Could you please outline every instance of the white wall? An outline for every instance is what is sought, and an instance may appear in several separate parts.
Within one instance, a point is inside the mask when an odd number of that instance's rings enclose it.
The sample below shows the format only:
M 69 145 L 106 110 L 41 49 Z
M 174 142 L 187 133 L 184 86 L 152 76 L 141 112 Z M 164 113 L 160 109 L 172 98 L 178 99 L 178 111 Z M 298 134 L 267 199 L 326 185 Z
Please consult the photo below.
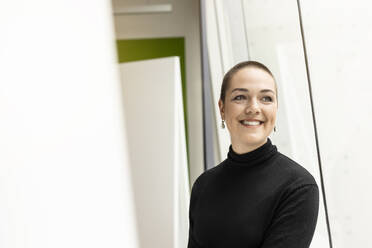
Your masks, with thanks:
M 368 1 L 357 0 L 352 2 L 343 0 L 342 1 L 302 1 L 302 5 L 305 31 L 307 42 L 315 105 L 318 123 L 318 129 L 328 204 L 334 247 L 344 248 L 349 247 L 372 247 L 371 232 L 370 224 L 372 220 L 372 197 L 369 189 L 372 187 L 372 168 L 370 164 L 370 141 L 372 137 L 372 113 L 371 100 L 372 84 L 371 80 L 372 36 L 372 4 Z
M 115 55 L 111 8 L 106 0 L 92 0 L 88 2 L 68 0 L 42 1 L 44 0 L 24 1 L 5 0 L 0 2 L 0 29 L 2 33 L 0 41 L 0 214 L 0 247 L 5 248 L 125 247 L 132 248 L 137 247 L 131 192 L 128 174 L 121 91 Z
M 185 52 L 187 92 L 188 130 L 190 177 L 191 184 L 195 181 L 196 177 L 200 175 L 203 170 L 204 165 L 203 150 L 202 109 L 202 97 L 201 68 L 199 18 L 199 0 L 159 0 L 147 1 L 141 0 L 137 1 L 131 0 L 113 0 L 114 8 L 137 5 L 162 3 L 171 3 L 173 8 L 172 13 L 150 14 L 123 15 L 115 16 L 116 39 L 123 39 L 145 38 L 166 37 L 185 37 Z

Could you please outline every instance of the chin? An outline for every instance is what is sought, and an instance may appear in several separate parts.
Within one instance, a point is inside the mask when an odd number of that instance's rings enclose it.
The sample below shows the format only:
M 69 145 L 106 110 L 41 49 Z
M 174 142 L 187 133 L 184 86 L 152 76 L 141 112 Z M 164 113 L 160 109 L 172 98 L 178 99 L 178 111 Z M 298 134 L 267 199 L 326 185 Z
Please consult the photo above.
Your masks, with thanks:
M 266 142 L 267 137 L 265 136 L 250 135 L 246 135 L 244 138 L 244 143 L 250 146 L 253 146 L 263 144 Z

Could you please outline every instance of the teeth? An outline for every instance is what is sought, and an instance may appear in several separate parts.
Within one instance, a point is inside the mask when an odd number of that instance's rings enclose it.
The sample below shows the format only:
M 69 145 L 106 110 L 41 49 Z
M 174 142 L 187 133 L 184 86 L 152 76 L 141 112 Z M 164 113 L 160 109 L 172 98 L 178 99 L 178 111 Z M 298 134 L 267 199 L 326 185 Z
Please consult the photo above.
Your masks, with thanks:
M 260 125 L 260 122 L 258 121 L 243 121 L 244 126 L 245 125 L 248 125 L 253 126 Z

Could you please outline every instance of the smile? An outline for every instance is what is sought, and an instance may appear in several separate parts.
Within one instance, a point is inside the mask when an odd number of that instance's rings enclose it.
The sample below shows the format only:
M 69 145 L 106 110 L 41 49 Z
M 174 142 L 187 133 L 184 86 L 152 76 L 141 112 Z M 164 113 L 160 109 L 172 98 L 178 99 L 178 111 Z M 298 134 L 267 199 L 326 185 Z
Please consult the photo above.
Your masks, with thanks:
M 241 124 L 247 127 L 255 127 L 259 126 L 264 122 L 256 120 L 249 121 L 247 120 L 243 120 L 239 122 L 241 123 Z

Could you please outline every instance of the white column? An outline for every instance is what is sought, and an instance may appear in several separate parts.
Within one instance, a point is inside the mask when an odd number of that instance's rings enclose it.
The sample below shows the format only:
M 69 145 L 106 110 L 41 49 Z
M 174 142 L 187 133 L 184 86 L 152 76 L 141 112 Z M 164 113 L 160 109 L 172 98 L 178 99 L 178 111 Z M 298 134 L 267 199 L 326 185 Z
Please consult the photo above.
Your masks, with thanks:
M 0 247 L 5 248 L 128 247 L 136 247 L 136 230 L 134 220 L 124 132 L 123 110 L 120 85 L 116 63 L 110 6 L 107 1 L 101 0 L 80 1 L 66 0 L 48 1 L 44 0 L 24 1 L 5 0 L 0 2 L 0 160 Z

